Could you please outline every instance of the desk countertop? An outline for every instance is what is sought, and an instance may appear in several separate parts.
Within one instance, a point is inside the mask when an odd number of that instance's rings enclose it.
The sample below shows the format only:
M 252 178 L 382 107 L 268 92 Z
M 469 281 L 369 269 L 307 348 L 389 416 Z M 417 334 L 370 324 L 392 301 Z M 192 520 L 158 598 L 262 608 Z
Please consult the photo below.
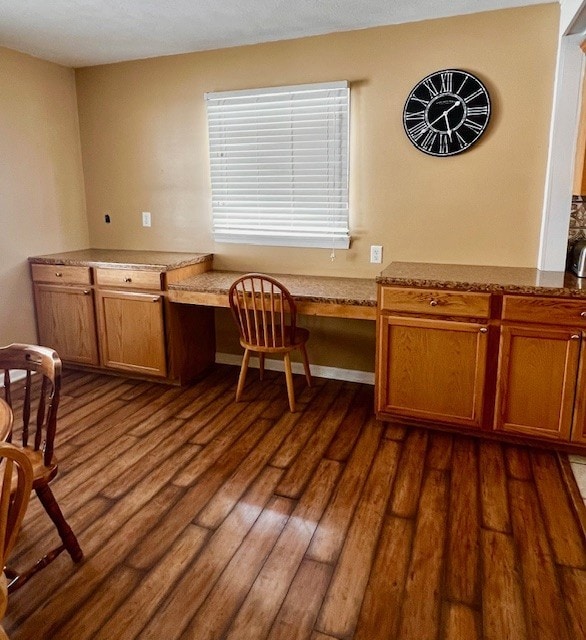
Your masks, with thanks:
M 377 300 L 376 283 L 374 279 L 301 275 L 269 274 L 278 279 L 290 292 L 296 301 L 301 302 L 369 307 L 376 307 Z M 227 295 L 230 285 L 244 272 L 222 271 L 213 271 L 205 272 L 169 285 L 169 291 L 178 291 L 195 292 L 203 294 Z

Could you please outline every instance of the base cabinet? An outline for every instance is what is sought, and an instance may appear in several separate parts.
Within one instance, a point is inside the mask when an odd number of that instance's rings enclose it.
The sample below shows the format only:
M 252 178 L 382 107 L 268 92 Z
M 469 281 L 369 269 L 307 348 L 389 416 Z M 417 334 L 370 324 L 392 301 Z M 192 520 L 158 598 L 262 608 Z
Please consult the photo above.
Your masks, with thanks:
M 147 293 L 120 291 L 100 291 L 97 296 L 101 354 L 103 365 L 110 368 L 142 374 L 166 377 L 167 372 L 165 349 L 165 331 L 162 296 Z
M 561 328 L 541 327 L 531 327 L 520 325 L 502 325 L 497 378 L 498 383 L 496 400 L 495 429 L 500 431 L 557 440 L 568 441 L 571 434 L 582 337 L 580 332 Z
M 144 268 L 109 266 L 101 261 L 99 265 L 76 266 L 35 263 L 32 257 L 31 262 L 39 343 L 55 349 L 64 362 L 182 384 L 189 383 L 213 365 L 215 358 L 215 334 L 213 309 L 171 304 L 167 299 L 166 284 L 211 269 L 211 261 L 182 265 L 175 268 Z
M 438 426 L 445 425 L 529 438 L 534 441 L 554 442 L 586 451 L 586 301 L 551 297 L 485 294 L 492 299 L 484 305 L 480 294 L 439 291 L 379 286 L 379 305 L 377 317 L 377 362 L 375 385 L 377 417 Z
M 379 349 L 377 364 L 377 412 L 409 418 L 451 423 L 480 428 L 482 419 L 483 397 L 487 357 L 487 327 L 476 323 L 447 321 L 441 320 L 385 316 L 380 318 L 378 328 Z

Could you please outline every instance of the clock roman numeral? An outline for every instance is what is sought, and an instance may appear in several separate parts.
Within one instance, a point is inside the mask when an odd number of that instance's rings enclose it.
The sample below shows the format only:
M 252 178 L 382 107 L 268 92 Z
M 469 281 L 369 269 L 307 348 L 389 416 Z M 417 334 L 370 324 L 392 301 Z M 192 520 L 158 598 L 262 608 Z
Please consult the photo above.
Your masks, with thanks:
M 467 114 L 470 116 L 478 116 L 487 115 L 488 113 L 488 106 L 480 106 L 478 107 L 471 107 L 467 109 Z
M 460 94 L 462 90 L 468 79 L 468 78 L 469 77 L 465 76 L 460 86 L 455 93 Z
M 466 126 L 470 129 L 476 133 L 480 133 L 483 131 L 483 127 L 477 123 L 467 118 L 466 119 L 464 123 L 464 126 Z
M 471 94 L 464 98 L 464 101 L 467 103 L 471 101 L 477 97 L 483 94 L 483 89 L 479 88 Z
M 426 106 L 428 105 L 430 101 L 416 96 L 414 95 L 412 95 L 410 99 L 418 102 Z
M 428 90 L 432 98 L 438 95 L 439 91 L 438 90 L 433 83 L 431 78 L 427 78 L 429 79 L 424 80 L 424 84 Z
M 460 135 L 460 133 L 456 131 L 456 139 L 460 147 L 460 149 L 463 149 L 468 146 L 468 144 L 464 138 Z
M 418 140 L 429 131 L 429 127 L 425 121 L 421 121 L 409 129 L 409 133 L 412 138 L 417 141 Z
M 439 153 L 441 154 L 445 154 L 449 153 L 449 139 L 447 134 L 440 134 L 439 145 Z
M 447 92 L 451 93 L 453 90 L 453 73 L 449 72 L 441 73 L 441 89 L 440 89 L 442 93 Z
M 437 133 L 430 130 L 426 135 L 421 144 L 422 148 L 430 152 L 432 148 L 438 135 Z
M 412 112 L 407 112 L 405 115 L 405 120 L 410 120 L 419 121 L 424 119 L 425 110 L 420 110 L 422 111 Z

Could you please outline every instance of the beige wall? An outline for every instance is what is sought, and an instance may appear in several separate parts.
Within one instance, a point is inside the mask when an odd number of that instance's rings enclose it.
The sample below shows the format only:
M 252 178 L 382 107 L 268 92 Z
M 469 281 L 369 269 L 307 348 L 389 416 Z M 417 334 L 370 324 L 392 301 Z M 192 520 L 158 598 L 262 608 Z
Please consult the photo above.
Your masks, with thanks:
M 79 69 L 76 73 L 90 240 L 96 247 L 214 251 L 217 268 L 256 269 L 265 271 L 373 277 L 381 266 L 368 264 L 370 244 L 384 245 L 384 263 L 400 260 L 536 267 L 560 6 L 551 4 L 266 44 Z M 351 210 L 352 247 L 347 251 L 338 251 L 332 263 L 329 250 L 257 247 L 215 243 L 212 238 L 204 92 L 335 80 L 348 79 L 352 85 Z M 493 102 L 493 116 L 486 134 L 472 150 L 459 156 L 439 159 L 418 152 L 404 135 L 401 117 L 405 98 L 416 82 L 432 71 L 449 67 L 462 68 L 477 74 L 488 86 Z M 314 362 L 372 371 L 374 361 L 374 328 L 370 324 L 347 335 L 338 324 L 305 319 L 316 335 L 310 344 Z M 220 314 L 218 350 L 235 351 L 226 319 Z M 152 228 L 141 227 L 140 213 L 152 211 Z M 112 224 L 104 224 L 104 213 L 110 213 Z
M 36 342 L 32 294 L 27 259 L 29 255 L 88 247 L 88 238 L 74 74 L 73 70 L 0 47 L 0 157 L 2 161 L 0 182 L 0 345 L 18 341 Z
M 384 260 L 416 260 L 525 266 L 536 266 L 557 38 L 559 6 L 552 4 L 288 41 L 81 69 L 76 72 L 91 244 L 104 247 L 129 247 L 215 251 L 219 267 L 259 268 L 263 270 L 372 276 L 380 269 L 368 263 L 370 244 L 384 245 Z M 351 220 L 352 248 L 338 253 L 332 264 L 327 250 L 247 247 L 212 243 L 204 91 L 346 79 L 352 82 Z M 486 82 L 493 100 L 494 114 L 487 133 L 471 151 L 456 157 L 439 159 L 424 155 L 411 146 L 402 129 L 401 115 L 405 98 L 415 83 L 429 72 L 445 67 L 464 68 L 478 75 Z M 151 210 L 154 224 L 150 230 L 140 227 L 140 211 Z M 102 221 L 106 211 L 113 217 L 110 226 Z

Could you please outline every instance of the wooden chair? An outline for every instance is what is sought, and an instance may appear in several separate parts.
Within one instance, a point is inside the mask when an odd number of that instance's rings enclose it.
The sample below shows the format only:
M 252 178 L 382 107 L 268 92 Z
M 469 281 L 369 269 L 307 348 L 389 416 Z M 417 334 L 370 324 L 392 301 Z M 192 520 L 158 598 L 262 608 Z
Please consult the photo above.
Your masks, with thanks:
M 309 332 L 305 329 L 296 326 L 296 308 L 294 300 L 288 290 L 274 278 L 258 273 L 249 273 L 237 279 L 231 286 L 229 292 L 229 304 L 240 334 L 240 344 L 245 349 L 236 394 L 236 401 L 240 400 L 244 386 L 251 353 L 259 353 L 260 380 L 263 379 L 265 354 L 283 354 L 284 360 L 289 405 L 291 412 L 295 412 L 295 400 L 290 356 L 290 352 L 297 349 L 301 352 L 307 384 L 311 386 L 311 374 L 305 345 L 309 337 Z
M 44 508 L 54 524 L 62 541 L 61 545 L 48 552 L 31 568 L 18 574 L 6 568 L 6 574 L 9 579 L 9 591 L 11 592 L 23 585 L 31 576 L 54 560 L 63 550 L 67 550 L 74 562 L 83 560 L 83 554 L 74 533 L 66 521 L 50 487 L 50 483 L 58 471 L 58 462 L 54 455 L 54 442 L 56 430 L 61 380 L 61 362 L 56 352 L 49 348 L 33 345 L 13 344 L 0 349 L 0 369 L 4 369 L 4 382 L 5 400 L 11 407 L 13 403 L 10 371 L 24 370 L 26 376 L 22 409 L 17 413 L 21 418 L 22 449 L 31 463 L 33 471 L 33 488 Z M 13 429 L 18 425 L 16 414 Z
M 33 473 L 32 466 L 27 456 L 21 449 L 3 441 L 0 445 L 0 557 L 1 567 L 5 566 L 8 557 L 15 543 L 31 494 L 33 482 Z M 0 579 L 0 621 L 4 616 L 7 604 L 8 589 L 5 575 L 1 574 Z M 5 640 L 7 636 L 0 624 L 0 640 Z

